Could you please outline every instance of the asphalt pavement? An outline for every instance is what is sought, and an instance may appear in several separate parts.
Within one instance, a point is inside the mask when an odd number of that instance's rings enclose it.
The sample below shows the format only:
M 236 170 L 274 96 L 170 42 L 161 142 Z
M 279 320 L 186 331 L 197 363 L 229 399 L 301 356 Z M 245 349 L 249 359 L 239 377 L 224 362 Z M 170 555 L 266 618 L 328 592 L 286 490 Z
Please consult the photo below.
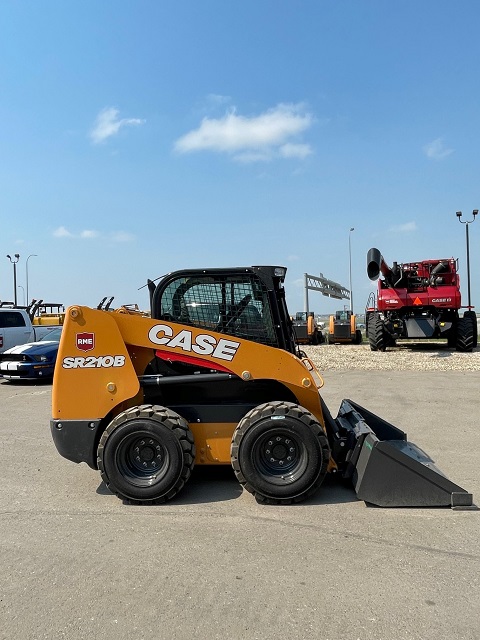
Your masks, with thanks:
M 250 494 L 242 492 L 230 469 L 197 469 L 177 499 L 161 506 L 128 506 L 108 492 L 98 472 L 62 459 L 53 445 L 49 430 L 51 385 L 0 383 L 0 428 L 2 460 L 0 475 L 0 638 L 4 640 L 84 640 L 168 639 L 271 640 L 279 638 L 333 640 L 477 640 L 480 636 L 480 510 L 374 508 L 357 499 L 354 490 L 328 478 L 314 497 L 299 505 L 278 507 L 258 504 Z M 322 395 L 334 416 L 342 398 L 350 398 L 407 432 L 410 440 L 429 453 L 439 468 L 453 481 L 472 493 L 480 505 L 478 400 L 480 372 L 327 371 Z

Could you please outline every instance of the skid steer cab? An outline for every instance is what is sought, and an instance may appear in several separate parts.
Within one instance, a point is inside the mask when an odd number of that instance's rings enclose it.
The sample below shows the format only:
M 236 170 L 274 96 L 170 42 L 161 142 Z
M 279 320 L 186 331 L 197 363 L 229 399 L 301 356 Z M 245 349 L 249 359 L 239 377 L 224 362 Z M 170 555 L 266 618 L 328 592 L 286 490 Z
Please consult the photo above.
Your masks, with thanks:
M 67 309 L 53 382 L 51 432 L 59 454 L 76 463 L 85 462 L 93 469 L 98 469 L 109 490 L 125 501 L 151 504 L 165 502 L 178 494 L 190 477 L 194 465 L 231 465 L 240 484 L 261 502 L 276 504 L 298 503 L 317 491 L 328 472 L 350 480 L 359 498 L 380 506 L 449 506 L 463 509 L 472 505 L 472 495 L 443 476 L 424 452 L 408 442 L 403 432 L 350 400 L 344 400 L 334 420 L 319 394 L 323 382 L 312 362 L 299 351 L 285 298 L 283 267 L 258 266 L 243 268 L 174 271 L 156 284 L 149 280 L 151 317 L 74 305 Z

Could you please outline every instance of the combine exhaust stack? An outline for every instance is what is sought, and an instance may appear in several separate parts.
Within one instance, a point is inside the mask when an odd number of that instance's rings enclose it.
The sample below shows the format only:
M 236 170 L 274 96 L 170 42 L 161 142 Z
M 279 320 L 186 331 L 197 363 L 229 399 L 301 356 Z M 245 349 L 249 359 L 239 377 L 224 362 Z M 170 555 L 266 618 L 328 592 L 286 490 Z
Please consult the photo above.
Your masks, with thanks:
M 464 509 L 473 507 L 473 495 L 452 482 L 434 465 L 434 461 L 423 451 L 414 444 L 408 442 L 405 433 L 369 411 L 350 400 L 343 400 L 336 421 L 340 429 L 354 434 L 355 444 L 347 457 L 348 461 L 344 473 L 344 477 L 351 477 L 358 498 L 379 507 L 450 507 L 458 509 Z

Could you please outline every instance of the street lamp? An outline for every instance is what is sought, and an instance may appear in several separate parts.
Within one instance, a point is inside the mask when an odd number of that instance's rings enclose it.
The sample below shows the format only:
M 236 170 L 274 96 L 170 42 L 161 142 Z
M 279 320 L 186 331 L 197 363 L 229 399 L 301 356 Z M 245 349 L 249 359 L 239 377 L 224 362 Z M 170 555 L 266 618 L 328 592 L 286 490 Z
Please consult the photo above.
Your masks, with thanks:
M 22 290 L 23 298 L 23 306 L 26 306 L 25 299 L 25 290 L 23 286 L 22 285 L 18 285 L 18 288 Z
M 467 267 L 467 276 L 468 298 L 468 308 L 470 311 L 472 307 L 471 302 L 470 277 L 470 266 L 469 243 L 469 224 L 473 223 L 477 214 L 478 214 L 478 210 L 473 210 L 472 215 L 473 215 L 473 219 L 469 221 L 461 221 L 462 214 L 461 210 L 456 212 L 459 222 L 466 225 L 466 245 Z
M 26 300 L 27 300 L 26 304 L 29 304 L 29 299 L 28 280 L 28 261 L 30 257 L 38 257 L 37 254 L 31 254 L 27 257 L 26 264 Z
M 16 274 L 16 264 L 18 263 L 20 256 L 19 254 L 15 254 L 13 259 L 10 255 L 5 256 L 10 260 L 10 261 L 13 265 L 14 275 L 14 303 L 16 307 L 17 305 L 17 295 Z
M 351 233 L 355 230 L 354 228 L 350 228 L 349 233 L 349 278 L 350 300 L 350 310 L 353 316 L 353 300 L 352 279 L 351 258 Z

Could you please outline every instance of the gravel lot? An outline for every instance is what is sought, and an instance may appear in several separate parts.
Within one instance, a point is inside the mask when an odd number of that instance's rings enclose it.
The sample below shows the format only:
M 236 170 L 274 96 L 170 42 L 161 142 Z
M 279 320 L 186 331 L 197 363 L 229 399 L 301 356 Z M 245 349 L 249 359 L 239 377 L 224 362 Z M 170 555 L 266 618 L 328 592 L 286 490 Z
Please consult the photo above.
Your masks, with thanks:
M 397 371 L 480 371 L 480 351 L 478 347 L 469 353 L 459 353 L 440 342 L 417 345 L 401 346 L 388 349 L 384 352 L 372 352 L 368 344 L 356 345 L 336 345 L 302 346 L 302 349 L 314 363 L 320 372 L 325 371 L 355 370 L 378 371 L 384 370 Z

